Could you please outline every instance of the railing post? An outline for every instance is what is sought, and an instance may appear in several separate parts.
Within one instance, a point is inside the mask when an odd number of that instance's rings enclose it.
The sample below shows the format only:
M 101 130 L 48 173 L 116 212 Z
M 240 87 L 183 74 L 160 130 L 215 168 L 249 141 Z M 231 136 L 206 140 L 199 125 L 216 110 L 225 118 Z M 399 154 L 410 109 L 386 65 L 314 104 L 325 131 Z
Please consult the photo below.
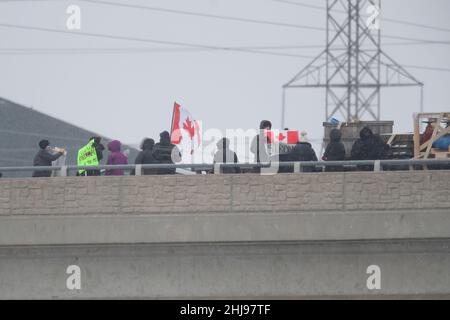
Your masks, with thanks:
M 221 163 L 214 163 L 214 174 L 219 175 L 223 174 L 222 173 L 222 167 Z
M 60 173 L 61 177 L 67 177 L 68 175 L 68 167 L 66 166 L 62 166 L 60 170 Z
M 380 172 L 381 170 L 381 162 L 380 160 L 376 160 L 374 163 L 374 172 Z
M 135 176 L 141 176 L 142 174 L 142 164 L 137 164 L 135 167 Z
M 301 169 L 300 162 L 295 162 L 294 165 L 294 173 L 300 173 L 301 171 Z

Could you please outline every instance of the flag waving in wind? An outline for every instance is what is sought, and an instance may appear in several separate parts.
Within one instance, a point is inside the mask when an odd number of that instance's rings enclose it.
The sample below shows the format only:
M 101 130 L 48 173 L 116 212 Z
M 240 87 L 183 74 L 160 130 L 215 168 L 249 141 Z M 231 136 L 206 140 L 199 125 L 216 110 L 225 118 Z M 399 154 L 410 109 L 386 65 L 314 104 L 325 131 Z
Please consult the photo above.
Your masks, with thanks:
M 198 121 L 194 119 L 188 110 L 179 104 L 175 102 L 173 110 L 172 123 L 171 136 L 171 140 L 172 144 L 178 145 L 183 152 L 187 150 L 190 155 L 193 154 L 195 149 L 199 147 L 201 143 L 200 130 L 200 125 Z

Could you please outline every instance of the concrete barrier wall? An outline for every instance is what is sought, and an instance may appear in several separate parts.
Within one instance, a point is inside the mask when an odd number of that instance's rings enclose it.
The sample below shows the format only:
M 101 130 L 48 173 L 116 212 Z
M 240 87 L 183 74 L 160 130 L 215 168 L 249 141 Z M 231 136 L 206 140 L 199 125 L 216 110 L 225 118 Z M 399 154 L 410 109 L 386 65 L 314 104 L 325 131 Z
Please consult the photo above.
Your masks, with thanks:
M 450 241 L 435 241 L 303 243 L 291 243 L 161 246 L 147 245 L 70 247 L 0 248 L 0 299 L 19 299 L 122 298 L 189 298 L 225 298 L 229 299 L 288 298 L 450 298 Z M 71 290 L 65 285 L 69 275 L 66 269 L 74 264 L 80 268 L 80 290 Z M 368 267 L 375 265 L 380 268 L 380 287 L 375 289 L 366 285 L 371 274 L 367 272 Z
M 450 172 L 445 171 L 411 172 L 293 174 L 270 176 L 248 175 L 198 176 L 88 177 L 72 177 L 52 179 L 0 179 L 0 298 L 229 298 L 304 298 L 319 297 L 360 298 L 398 297 L 407 298 L 450 297 Z M 81 290 L 72 290 L 67 287 L 67 268 L 76 264 L 81 270 Z M 381 289 L 369 289 L 367 268 L 374 265 L 381 269 Z
M 441 238 L 450 238 L 450 171 L 430 171 L 423 172 L 339 173 L 307 174 L 290 174 L 271 176 L 246 175 L 212 176 L 77 177 L 57 178 L 2 179 L 0 183 L 0 245 L 128 244 L 133 243 L 186 243 L 292 241 L 364 240 Z
M 8 179 L 0 180 L 0 216 L 118 214 L 137 215 L 159 213 L 226 213 L 241 212 L 258 213 L 271 212 L 275 213 L 290 212 L 330 211 L 337 212 L 357 210 L 436 209 L 450 209 L 450 171 L 429 171 L 423 172 L 338 173 L 304 174 L 283 174 L 272 176 L 246 175 L 215 176 L 211 175 L 185 176 L 102 177 L 87 177 Z

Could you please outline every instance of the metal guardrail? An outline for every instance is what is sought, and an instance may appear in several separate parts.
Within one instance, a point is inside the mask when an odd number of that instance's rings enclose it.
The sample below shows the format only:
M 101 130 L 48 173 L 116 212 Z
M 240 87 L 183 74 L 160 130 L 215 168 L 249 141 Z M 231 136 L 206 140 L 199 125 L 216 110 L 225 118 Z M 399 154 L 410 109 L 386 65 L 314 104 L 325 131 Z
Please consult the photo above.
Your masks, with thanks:
M 176 169 L 177 173 L 186 174 L 192 174 L 195 172 L 202 172 L 219 174 L 223 173 L 223 168 L 237 168 L 241 170 L 247 170 L 269 168 L 292 168 L 294 172 L 298 173 L 302 172 L 307 168 L 318 168 L 323 169 L 328 167 L 351 168 L 365 167 L 365 172 L 369 168 L 373 166 L 373 170 L 368 171 L 382 171 L 388 167 L 408 167 L 408 170 L 415 170 L 419 167 L 426 170 L 430 166 L 450 166 L 450 159 L 432 159 L 420 160 L 412 159 L 410 160 L 375 160 L 353 161 L 329 161 L 307 162 L 282 162 L 260 163 L 226 163 L 204 164 L 151 164 L 137 165 L 133 164 L 127 165 L 110 165 L 88 166 L 77 166 L 73 165 L 44 167 L 45 166 L 7 167 L 0 167 L 0 172 L 24 172 L 45 171 L 60 172 L 60 176 L 69 176 L 71 172 L 75 172 L 79 170 L 107 170 L 120 169 L 128 171 L 134 170 L 136 176 L 142 175 L 144 169 Z

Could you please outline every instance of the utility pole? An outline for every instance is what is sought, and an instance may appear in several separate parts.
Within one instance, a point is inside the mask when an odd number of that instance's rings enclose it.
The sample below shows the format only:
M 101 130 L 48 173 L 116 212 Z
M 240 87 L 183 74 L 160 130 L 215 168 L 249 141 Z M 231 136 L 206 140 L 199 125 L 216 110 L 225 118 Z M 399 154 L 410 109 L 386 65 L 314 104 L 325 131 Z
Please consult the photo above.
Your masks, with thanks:
M 325 121 L 328 121 L 331 117 L 336 116 L 343 121 L 352 122 L 367 119 L 379 121 L 381 117 L 381 88 L 390 87 L 423 86 L 423 83 L 419 81 L 400 65 L 387 55 L 381 48 L 381 0 L 326 0 L 327 21 L 325 50 L 283 86 L 282 117 L 281 127 L 285 127 L 286 97 L 286 90 L 294 88 L 325 88 Z

